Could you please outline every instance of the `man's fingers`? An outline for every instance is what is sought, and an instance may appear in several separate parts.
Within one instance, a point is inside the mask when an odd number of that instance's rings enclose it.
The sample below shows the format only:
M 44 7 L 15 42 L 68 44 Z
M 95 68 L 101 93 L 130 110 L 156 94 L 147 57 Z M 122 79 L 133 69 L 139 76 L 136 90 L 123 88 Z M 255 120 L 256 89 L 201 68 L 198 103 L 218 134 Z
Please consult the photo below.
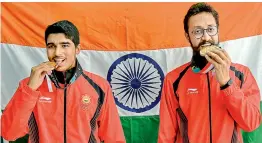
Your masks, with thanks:
M 215 60 L 214 60 L 211 58 L 206 54 L 205 57 L 209 63 L 213 64 L 216 68 L 218 64 Z
M 55 68 L 56 64 L 57 63 L 53 62 L 47 61 L 48 62 L 44 62 L 36 66 L 31 69 L 34 73 L 35 71 L 47 66 L 47 67 L 54 68 Z
M 212 52 L 217 54 L 222 60 L 228 63 L 232 62 L 231 61 L 230 57 L 229 56 L 225 50 L 221 49 L 222 50 L 216 50 L 212 51 Z
M 224 50 L 213 50 L 212 52 L 216 54 L 223 60 L 227 60 L 227 58 L 223 51 Z
M 217 54 L 213 52 L 207 52 L 207 54 L 206 55 L 213 60 L 217 62 L 215 63 L 223 64 L 224 62 L 222 58 Z
M 42 65 L 42 66 L 37 68 L 35 71 L 37 73 L 42 75 L 43 71 L 45 73 L 52 71 L 54 68 L 54 67 L 47 65 Z
M 223 51 L 223 52 L 227 58 L 230 63 L 231 61 L 231 59 L 228 53 L 224 50 Z
M 48 72 L 54 69 L 54 67 L 49 65 L 46 65 L 42 67 L 41 70 L 47 72 Z

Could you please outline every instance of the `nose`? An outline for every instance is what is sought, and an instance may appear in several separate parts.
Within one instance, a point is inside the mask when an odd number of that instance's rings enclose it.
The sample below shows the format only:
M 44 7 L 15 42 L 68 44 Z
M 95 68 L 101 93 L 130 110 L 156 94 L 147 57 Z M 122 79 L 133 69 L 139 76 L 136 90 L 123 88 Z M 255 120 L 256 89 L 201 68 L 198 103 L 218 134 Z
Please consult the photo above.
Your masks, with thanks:
M 55 55 L 57 56 L 61 55 L 62 51 L 62 50 L 61 46 L 57 46 L 55 50 Z
M 207 30 L 204 30 L 202 38 L 203 42 L 205 39 L 205 41 L 209 41 L 211 38 L 206 31 Z

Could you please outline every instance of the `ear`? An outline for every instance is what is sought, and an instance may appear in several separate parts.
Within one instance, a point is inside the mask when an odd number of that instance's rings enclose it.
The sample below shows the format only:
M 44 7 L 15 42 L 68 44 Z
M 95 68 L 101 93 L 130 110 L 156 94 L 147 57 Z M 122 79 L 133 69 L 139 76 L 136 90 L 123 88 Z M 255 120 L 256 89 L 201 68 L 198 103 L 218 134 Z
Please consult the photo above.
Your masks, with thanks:
M 79 43 L 78 46 L 76 48 L 76 54 L 78 55 L 79 54 L 81 49 L 81 45 Z
M 184 34 L 186 38 L 188 41 L 189 43 L 190 41 L 189 34 L 185 32 Z

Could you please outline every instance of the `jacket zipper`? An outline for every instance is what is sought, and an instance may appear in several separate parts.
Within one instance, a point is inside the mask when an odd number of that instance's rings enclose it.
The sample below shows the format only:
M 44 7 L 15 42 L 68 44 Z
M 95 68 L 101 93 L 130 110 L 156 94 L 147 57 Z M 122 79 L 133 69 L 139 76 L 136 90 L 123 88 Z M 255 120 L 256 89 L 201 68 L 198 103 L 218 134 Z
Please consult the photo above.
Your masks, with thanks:
M 208 90 L 209 104 L 209 125 L 210 129 L 209 127 L 210 131 L 210 143 L 212 143 L 212 120 L 211 105 L 211 98 L 210 87 L 210 83 L 208 73 L 206 73 L 207 77 L 208 86 Z
M 65 83 L 64 90 L 64 143 L 68 142 L 66 140 L 66 102 L 67 104 L 66 100 L 67 90 L 66 75 L 66 73 L 65 71 L 64 78 Z

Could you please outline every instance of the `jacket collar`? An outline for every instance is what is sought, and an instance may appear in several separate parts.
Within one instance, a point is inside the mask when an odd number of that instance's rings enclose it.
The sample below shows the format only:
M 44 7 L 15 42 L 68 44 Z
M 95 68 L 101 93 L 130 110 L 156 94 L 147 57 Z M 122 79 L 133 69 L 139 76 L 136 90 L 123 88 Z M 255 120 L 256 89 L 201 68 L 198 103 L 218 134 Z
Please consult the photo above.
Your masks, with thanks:
M 64 72 L 60 72 L 55 70 L 52 71 L 51 75 L 49 75 L 49 77 L 53 83 L 54 83 L 57 88 L 62 88 L 59 84 L 59 83 L 64 84 L 66 88 L 68 84 L 71 84 L 76 81 L 77 78 L 81 75 L 83 71 L 82 68 L 77 59 L 76 60 L 76 65 L 75 67 Z

